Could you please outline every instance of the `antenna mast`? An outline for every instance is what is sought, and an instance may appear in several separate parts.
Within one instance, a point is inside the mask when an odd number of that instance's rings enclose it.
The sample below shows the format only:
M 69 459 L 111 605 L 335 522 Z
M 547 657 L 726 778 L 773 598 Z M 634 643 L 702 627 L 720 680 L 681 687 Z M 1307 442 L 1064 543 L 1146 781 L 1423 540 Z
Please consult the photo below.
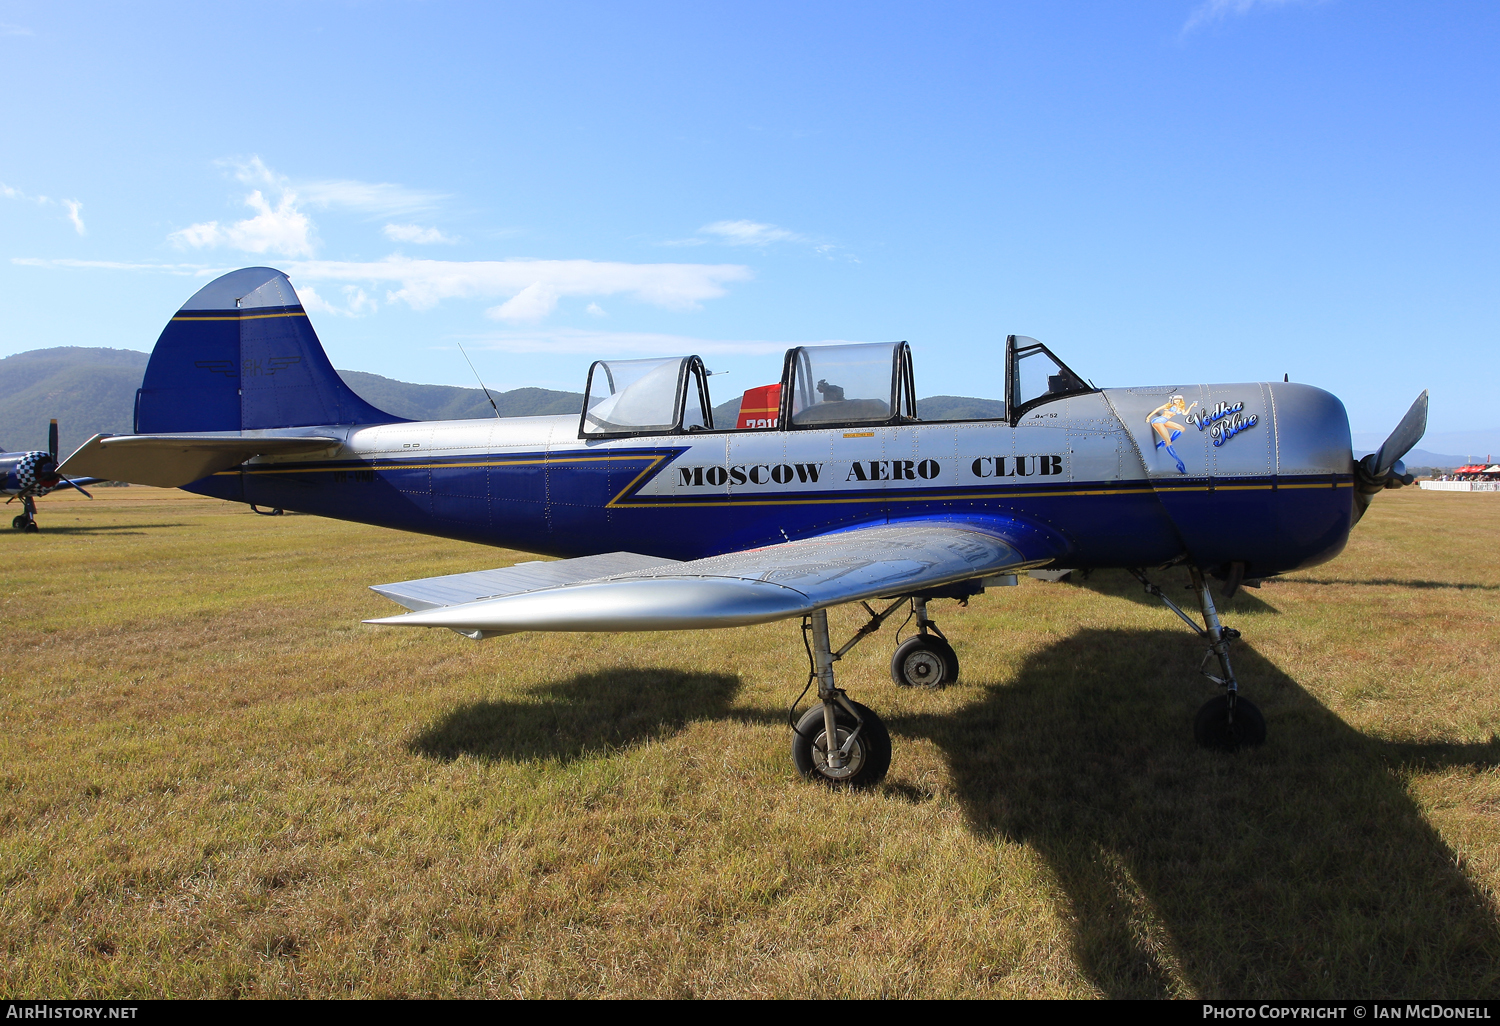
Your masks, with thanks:
M 498 408 L 493 398 L 488 391 L 474 366 L 463 348 L 461 343 L 457 343 L 460 350 L 475 376 L 495 413 L 496 419 L 500 419 Z

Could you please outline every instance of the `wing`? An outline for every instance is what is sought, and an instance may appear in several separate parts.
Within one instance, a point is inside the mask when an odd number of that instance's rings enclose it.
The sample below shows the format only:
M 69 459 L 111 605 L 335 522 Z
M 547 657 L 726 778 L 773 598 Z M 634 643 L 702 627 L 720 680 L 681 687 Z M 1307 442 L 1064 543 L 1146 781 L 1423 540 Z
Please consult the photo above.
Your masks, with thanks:
M 618 552 L 572 559 L 518 563 L 511 567 L 428 578 L 370 587 L 376 592 L 411 610 L 419 610 L 451 606 L 547 589 L 575 583 L 602 579 L 664 565 L 681 565 L 680 561 L 627 552 Z
M 441 602 L 411 613 L 365 621 L 373 624 L 451 628 L 476 638 L 523 631 L 639 631 L 733 627 L 795 617 L 828 606 L 882 596 L 906 594 L 978 577 L 1011 572 L 1049 563 L 1067 549 L 1055 534 L 1022 521 L 996 517 L 974 522 L 932 519 L 857 528 L 797 541 L 686 562 L 663 561 L 653 566 L 502 594 L 484 591 L 516 568 L 377 587 L 411 609 L 415 602 Z M 539 564 L 557 574 L 570 574 L 569 566 L 608 556 Z
M 305 454 L 329 449 L 341 444 L 340 439 L 320 436 L 248 436 L 236 434 L 101 435 L 91 439 L 72 454 L 58 469 L 66 477 L 83 476 L 163 487 L 178 487 L 240 464 L 256 456 Z

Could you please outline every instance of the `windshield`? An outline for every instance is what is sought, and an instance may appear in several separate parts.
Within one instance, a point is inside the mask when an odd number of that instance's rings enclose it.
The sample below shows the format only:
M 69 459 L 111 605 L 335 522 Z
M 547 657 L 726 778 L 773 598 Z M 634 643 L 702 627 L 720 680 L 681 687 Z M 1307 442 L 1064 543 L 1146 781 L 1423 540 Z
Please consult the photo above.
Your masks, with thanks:
M 1037 340 L 1023 336 L 1010 336 L 1012 357 L 1010 391 L 1011 408 L 1017 411 L 1032 403 L 1073 393 L 1092 391 L 1091 387 L 1057 359 Z

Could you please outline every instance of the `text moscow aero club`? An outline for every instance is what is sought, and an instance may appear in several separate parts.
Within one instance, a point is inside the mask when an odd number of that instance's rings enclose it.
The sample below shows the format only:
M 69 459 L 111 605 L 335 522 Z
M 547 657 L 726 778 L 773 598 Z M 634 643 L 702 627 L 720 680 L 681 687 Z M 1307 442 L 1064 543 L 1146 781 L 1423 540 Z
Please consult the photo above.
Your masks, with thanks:
M 676 484 L 680 487 L 714 487 L 727 485 L 819 483 L 825 463 L 816 463 L 689 466 L 678 467 Z M 844 482 L 911 481 L 937 479 L 942 471 L 941 462 L 932 459 L 914 460 L 872 460 L 851 462 Z M 981 457 L 974 459 L 969 468 L 974 476 L 979 478 L 1047 476 L 1060 475 L 1063 471 L 1062 457 L 1058 455 Z

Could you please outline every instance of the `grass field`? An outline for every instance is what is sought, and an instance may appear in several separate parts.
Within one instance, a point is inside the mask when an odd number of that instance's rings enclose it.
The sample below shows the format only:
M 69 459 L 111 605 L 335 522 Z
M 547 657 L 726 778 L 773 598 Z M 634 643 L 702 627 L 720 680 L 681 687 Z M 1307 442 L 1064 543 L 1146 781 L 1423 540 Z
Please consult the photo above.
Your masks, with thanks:
M 508 564 L 517 554 L 298 515 L 274 518 L 178 492 L 132 487 L 42 501 L 42 534 L 4 533 L 0 674 L 0 990 L 7 996 L 1448 996 L 1500 996 L 1500 644 L 1500 496 L 1403 492 L 1381 495 L 1339 560 L 1237 596 L 1224 618 L 1244 632 L 1235 668 L 1270 726 L 1265 748 L 1228 756 L 1195 748 L 1191 715 L 1214 691 L 1196 672 L 1201 645 L 1124 575 L 1098 574 L 1083 585 L 1031 582 L 932 609 L 964 661 L 964 683 L 942 691 L 898 690 L 888 682 L 891 625 L 840 664 L 841 684 L 888 720 L 897 748 L 888 782 L 870 793 L 841 793 L 799 781 L 791 768 L 785 708 L 807 675 L 796 623 L 696 634 L 510 636 L 477 644 L 448 632 L 367 628 L 359 620 L 396 611 L 366 585 Z M 858 623 L 847 608 L 830 617 L 841 635 Z

